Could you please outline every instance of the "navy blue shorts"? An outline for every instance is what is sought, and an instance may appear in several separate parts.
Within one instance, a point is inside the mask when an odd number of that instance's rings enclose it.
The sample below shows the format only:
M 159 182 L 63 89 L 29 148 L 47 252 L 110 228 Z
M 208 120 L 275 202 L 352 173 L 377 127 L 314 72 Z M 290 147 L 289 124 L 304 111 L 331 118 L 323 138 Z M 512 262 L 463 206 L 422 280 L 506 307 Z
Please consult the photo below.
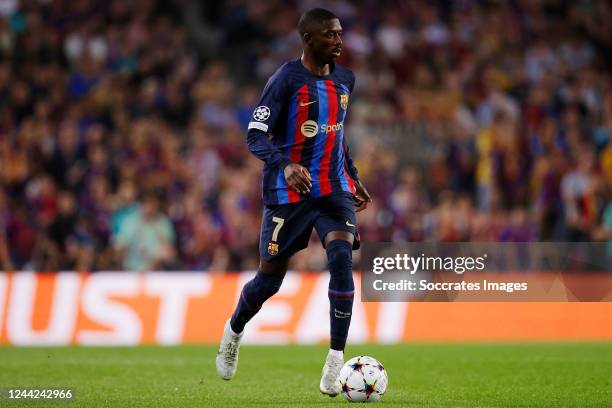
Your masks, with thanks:
M 316 229 L 323 245 L 325 237 L 330 231 L 345 231 L 353 233 L 355 237 L 352 249 L 358 249 L 360 245 L 358 232 L 356 226 L 355 203 L 353 196 L 346 192 L 338 192 L 319 198 L 296 203 L 266 206 L 263 213 L 259 249 L 261 258 L 267 261 L 289 257 L 308 246 L 313 227 Z

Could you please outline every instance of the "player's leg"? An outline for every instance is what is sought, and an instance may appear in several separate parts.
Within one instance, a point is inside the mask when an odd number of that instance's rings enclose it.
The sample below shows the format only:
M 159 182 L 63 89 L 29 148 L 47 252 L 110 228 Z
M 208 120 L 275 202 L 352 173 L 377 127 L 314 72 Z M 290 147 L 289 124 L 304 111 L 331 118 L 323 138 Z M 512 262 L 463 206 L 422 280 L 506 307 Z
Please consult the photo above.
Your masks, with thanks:
M 227 380 L 231 379 L 237 370 L 238 360 L 238 351 L 246 324 L 258 313 L 265 301 L 277 293 L 280 288 L 287 269 L 290 257 L 296 252 L 306 247 L 312 231 L 312 225 L 314 217 L 310 214 L 309 208 L 310 204 L 304 202 L 290 205 L 269 206 L 264 210 L 260 240 L 260 262 L 259 269 L 253 279 L 245 284 L 242 290 L 235 310 L 225 326 L 223 336 L 217 357 L 217 370 L 220 377 Z
M 270 261 L 260 259 L 259 269 L 254 278 L 245 284 L 243 288 L 236 308 L 230 320 L 231 329 L 236 333 L 242 333 L 247 322 L 250 321 L 261 308 L 264 302 L 278 292 L 280 288 L 288 267 L 289 258 L 283 258 Z
M 355 225 L 356 221 L 354 203 L 351 196 L 347 195 L 337 195 L 330 197 L 322 203 L 321 214 L 314 224 L 326 250 L 330 275 L 328 294 L 330 302 L 330 335 L 331 339 L 330 348 L 324 367 L 320 387 L 321 392 L 333 396 L 340 392 L 340 386 L 337 380 L 344 361 L 343 353 L 346 343 L 351 319 L 354 293 L 354 286 L 352 268 L 352 250 L 358 248 L 358 236 Z
M 352 273 L 352 255 L 353 237 L 352 233 L 344 231 L 332 231 L 327 234 L 324 239 L 328 260 L 328 266 L 330 273 L 330 281 L 328 291 L 328 295 L 330 303 L 330 334 L 331 340 L 330 349 L 326 358 L 320 383 L 320 392 L 332 396 L 338 395 L 341 389 L 338 378 L 345 359 L 343 355 L 351 319 L 354 294 L 354 285 Z
M 254 278 L 244 285 L 236 307 L 230 319 L 226 322 L 216 361 L 218 375 L 225 380 L 231 379 L 237 372 L 239 349 L 246 323 L 256 315 L 266 300 L 278 292 L 287 270 L 289 258 L 281 258 L 270 261 L 260 260 L 259 269 Z
M 345 347 L 349 329 L 351 318 L 354 294 L 354 285 L 352 269 L 352 250 L 354 237 L 352 233 L 345 231 L 332 231 L 325 236 L 325 245 L 328 261 L 328 266 L 330 273 L 330 280 L 328 290 L 328 295 L 330 302 L 330 350 L 338 352 L 337 355 L 341 357 Z

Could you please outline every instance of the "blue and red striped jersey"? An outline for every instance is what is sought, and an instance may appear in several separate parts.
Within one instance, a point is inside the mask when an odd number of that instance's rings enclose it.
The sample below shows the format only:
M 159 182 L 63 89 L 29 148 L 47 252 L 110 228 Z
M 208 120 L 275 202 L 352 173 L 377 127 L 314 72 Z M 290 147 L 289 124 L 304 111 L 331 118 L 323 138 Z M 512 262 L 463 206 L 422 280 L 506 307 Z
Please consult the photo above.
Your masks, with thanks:
M 293 203 L 314 198 L 322 197 L 335 192 L 344 191 L 354 193 L 354 184 L 357 179 L 357 172 L 352 162 L 344 136 L 345 120 L 350 96 L 353 90 L 355 79 L 353 72 L 338 64 L 334 64 L 329 75 L 320 77 L 315 75 L 303 66 L 299 58 L 282 65 L 269 80 L 248 126 L 249 132 L 249 148 L 258 157 L 265 161 L 263 183 L 263 200 L 266 205 Z M 284 167 L 290 160 L 307 168 L 311 175 L 313 184 L 309 194 L 300 194 L 288 186 L 284 176 Z M 263 134 L 267 135 L 266 148 L 260 148 L 261 139 Z

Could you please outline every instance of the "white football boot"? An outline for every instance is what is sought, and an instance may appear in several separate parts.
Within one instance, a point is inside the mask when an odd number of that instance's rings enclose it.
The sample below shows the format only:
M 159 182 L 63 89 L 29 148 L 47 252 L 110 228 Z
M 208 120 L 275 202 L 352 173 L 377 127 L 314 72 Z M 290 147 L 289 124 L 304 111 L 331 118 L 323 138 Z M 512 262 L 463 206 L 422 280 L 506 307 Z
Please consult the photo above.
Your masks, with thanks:
M 235 375 L 238 364 L 238 358 L 240 343 L 244 331 L 239 334 L 234 333 L 231 328 L 229 320 L 225 324 L 223 335 L 216 358 L 216 366 L 218 375 L 225 380 L 230 380 Z
M 343 359 L 328 353 L 322 372 L 322 377 L 320 383 L 320 392 L 331 397 L 337 396 L 341 390 L 339 379 L 340 372 L 344 364 Z

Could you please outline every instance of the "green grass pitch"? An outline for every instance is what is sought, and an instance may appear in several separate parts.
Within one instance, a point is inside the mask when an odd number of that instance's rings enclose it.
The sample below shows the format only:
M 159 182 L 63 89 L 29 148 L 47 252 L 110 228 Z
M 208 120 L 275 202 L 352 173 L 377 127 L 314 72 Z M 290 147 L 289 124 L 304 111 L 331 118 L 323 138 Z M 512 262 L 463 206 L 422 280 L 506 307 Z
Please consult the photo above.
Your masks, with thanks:
M 145 346 L 130 348 L 87 348 L 83 347 L 37 348 L 0 347 L 0 387 L 39 387 L 62 386 L 76 388 L 76 398 L 73 402 L 45 403 L 20 403 L 1 401 L 0 406 L 113 407 L 288 407 L 350 406 L 342 397 L 330 398 L 318 393 L 319 374 L 327 349 L 323 346 L 242 346 L 239 369 L 235 379 L 225 382 L 216 377 L 214 363 L 216 348 L 212 346 L 185 346 L 171 347 Z M 391 407 L 612 407 L 612 343 L 521 343 L 515 344 L 454 344 L 350 345 L 346 357 L 365 354 L 378 358 L 386 366 L 390 381 L 387 393 L 379 405 Z

